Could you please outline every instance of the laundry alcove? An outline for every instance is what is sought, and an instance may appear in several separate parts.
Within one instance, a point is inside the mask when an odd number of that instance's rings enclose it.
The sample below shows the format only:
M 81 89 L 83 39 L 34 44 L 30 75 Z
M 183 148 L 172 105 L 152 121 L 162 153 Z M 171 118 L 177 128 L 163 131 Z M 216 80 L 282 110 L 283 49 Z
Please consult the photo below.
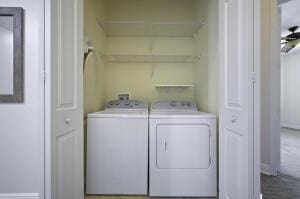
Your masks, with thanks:
M 173 99 L 184 100 L 194 100 L 201 110 L 218 114 L 218 4 L 218 0 L 138 0 L 85 0 L 84 29 L 86 47 L 92 46 L 95 50 L 87 59 L 84 76 L 84 92 L 85 114 L 102 109 L 107 101 L 115 99 L 119 93 L 129 93 L 131 98 L 143 100 L 150 103 L 156 100 L 169 100 Z

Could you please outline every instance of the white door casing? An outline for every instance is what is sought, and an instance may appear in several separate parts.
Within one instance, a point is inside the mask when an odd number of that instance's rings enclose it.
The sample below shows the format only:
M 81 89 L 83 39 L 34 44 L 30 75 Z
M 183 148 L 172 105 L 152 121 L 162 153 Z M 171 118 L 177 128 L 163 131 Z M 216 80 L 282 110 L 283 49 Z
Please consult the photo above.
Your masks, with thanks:
M 281 104 L 280 98 L 281 96 L 281 43 L 280 45 L 281 37 L 281 8 L 278 8 L 277 4 L 275 0 L 269 2 L 271 10 L 271 20 L 270 24 L 271 42 L 270 46 L 271 46 L 270 58 L 271 86 L 271 100 L 270 107 L 271 105 L 270 112 L 270 171 L 271 175 L 277 176 L 277 172 L 281 170 L 281 158 L 280 149 L 281 145 L 280 134 L 281 112 L 280 108 Z
M 46 174 L 46 198 L 57 199 L 84 199 L 83 176 L 83 81 L 83 70 L 82 66 L 83 60 L 83 0 L 46 0 L 45 20 L 46 26 L 46 75 L 46 93 Z M 47 114 L 51 115 L 49 119 Z
M 254 121 L 259 120 L 259 118 L 253 118 L 258 115 L 254 106 L 254 102 L 257 96 L 253 94 L 256 89 L 255 84 L 255 70 L 259 57 L 255 51 L 257 47 L 254 43 L 254 38 L 259 37 L 256 31 L 258 18 L 255 15 L 259 9 L 257 0 L 220 0 L 219 3 L 220 65 L 220 121 L 219 144 L 219 170 L 220 174 L 219 179 L 219 197 L 222 199 L 250 199 L 258 197 L 259 188 L 253 182 L 259 183 L 258 175 L 260 167 L 256 165 L 260 163 L 259 156 L 254 148 L 254 139 L 259 141 L 254 132 L 259 133 L 257 125 Z

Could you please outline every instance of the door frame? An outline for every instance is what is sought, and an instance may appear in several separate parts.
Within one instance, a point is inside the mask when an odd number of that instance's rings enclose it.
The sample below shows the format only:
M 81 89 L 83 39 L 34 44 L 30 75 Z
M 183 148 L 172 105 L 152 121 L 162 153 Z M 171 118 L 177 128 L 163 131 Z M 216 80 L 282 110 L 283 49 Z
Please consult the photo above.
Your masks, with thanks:
M 275 60 L 271 59 L 271 99 L 273 99 L 271 102 L 271 125 L 275 126 L 273 125 L 275 120 L 277 128 L 273 128 L 271 126 L 270 133 L 270 139 L 269 137 L 270 145 L 270 174 L 276 176 L 281 170 L 281 131 L 280 129 L 282 125 L 281 118 L 281 56 Z M 278 45 L 278 40 L 281 36 L 281 15 L 282 9 L 280 6 L 291 1 L 292 0 L 277 0 L 278 16 L 277 20 L 274 16 L 274 10 L 272 10 L 271 15 L 271 29 L 272 37 L 271 46 L 275 46 Z M 271 57 L 278 57 L 278 52 L 272 48 Z M 278 25 L 278 19 L 280 25 L 279 32 L 277 28 Z M 278 67 L 279 64 L 279 69 L 276 70 L 276 66 Z M 276 110 L 273 113 L 272 110 Z
M 52 65 L 51 56 L 51 41 L 52 43 L 51 36 L 51 15 L 52 5 L 51 0 L 44 0 L 45 4 L 44 14 L 45 28 L 45 37 L 44 35 L 45 41 L 45 75 L 44 73 L 45 79 L 45 108 L 44 106 L 45 114 L 45 139 L 44 143 L 45 153 L 45 166 L 44 171 L 45 169 L 45 175 L 44 182 L 45 190 L 44 199 L 52 199 L 51 186 L 51 131 L 51 98 L 52 100 L 51 91 L 51 63 Z
M 45 26 L 45 75 L 44 73 L 45 80 L 45 101 L 44 105 L 45 121 L 45 126 L 44 130 L 45 136 L 44 144 L 45 150 L 44 158 L 45 162 L 45 178 L 44 182 L 45 190 L 45 199 L 51 199 L 51 132 L 51 63 L 52 65 L 51 56 L 51 16 L 51 12 L 53 8 L 52 5 L 51 0 L 44 0 L 45 4 L 44 14 Z M 253 69 L 255 73 L 249 74 L 249 76 L 252 76 L 255 82 L 254 86 L 253 113 L 253 137 L 254 145 L 252 146 L 254 163 L 253 171 L 260 170 L 260 67 L 261 69 L 260 62 L 260 14 L 261 16 L 260 0 L 254 0 L 254 20 L 253 18 L 254 36 L 253 40 L 254 42 L 254 47 L 253 51 L 254 59 L 254 67 Z M 254 172 L 253 180 L 254 184 L 254 193 L 257 198 L 260 193 L 260 175 L 256 175 L 256 172 Z
M 271 44 L 270 61 L 270 70 L 271 74 L 270 75 L 271 83 L 270 92 L 271 96 L 270 121 L 270 136 L 269 140 L 270 144 L 270 174 L 276 177 L 281 168 L 281 140 L 280 135 L 281 113 L 281 69 L 281 56 L 277 56 L 280 52 L 276 51 L 280 48 L 281 26 L 281 8 L 278 8 L 278 5 L 276 1 L 271 1 L 271 8 L 276 7 L 279 9 L 271 9 L 271 41 L 270 46 Z
M 269 77 L 267 80 L 269 84 L 268 91 L 270 93 L 270 97 L 268 106 L 269 109 L 267 115 L 268 116 L 266 121 L 270 126 L 266 129 L 267 137 L 265 141 L 269 143 L 269 148 L 268 146 L 269 153 L 267 154 L 270 162 L 261 163 L 261 172 L 265 174 L 270 175 L 277 176 L 277 174 L 280 169 L 280 91 L 280 82 L 281 76 L 280 66 L 281 62 L 280 57 L 280 45 L 279 41 L 281 36 L 281 29 L 280 24 L 281 12 L 280 7 L 278 10 L 278 4 L 277 0 L 266 0 L 262 2 L 265 5 L 263 6 L 266 10 L 262 13 L 266 13 L 263 20 L 267 20 L 269 26 L 264 28 L 263 33 L 268 39 L 264 41 L 263 45 L 267 46 L 268 51 L 264 53 L 265 62 L 263 67 L 265 67 L 268 69 Z
M 253 187 L 254 195 L 255 199 L 259 199 L 261 196 L 261 178 L 260 174 L 261 154 L 261 0 L 254 0 L 254 4 L 253 35 L 253 40 L 254 44 L 253 55 L 253 65 L 254 65 L 252 77 L 254 82 L 253 89 L 254 93 L 253 106 L 253 162 Z M 260 172 L 254 172 L 258 170 Z

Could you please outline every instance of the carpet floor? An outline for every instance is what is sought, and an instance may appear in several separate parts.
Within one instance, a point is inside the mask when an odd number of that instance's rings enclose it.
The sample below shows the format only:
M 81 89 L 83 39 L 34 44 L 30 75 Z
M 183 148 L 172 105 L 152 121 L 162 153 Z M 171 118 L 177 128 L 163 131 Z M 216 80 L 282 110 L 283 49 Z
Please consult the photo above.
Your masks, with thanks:
M 281 173 L 300 179 L 300 131 L 284 128 L 282 128 L 281 131 Z
M 270 176 L 262 174 L 261 179 L 261 191 L 263 195 L 263 199 L 300 199 L 300 181 L 288 177 L 282 176 Z

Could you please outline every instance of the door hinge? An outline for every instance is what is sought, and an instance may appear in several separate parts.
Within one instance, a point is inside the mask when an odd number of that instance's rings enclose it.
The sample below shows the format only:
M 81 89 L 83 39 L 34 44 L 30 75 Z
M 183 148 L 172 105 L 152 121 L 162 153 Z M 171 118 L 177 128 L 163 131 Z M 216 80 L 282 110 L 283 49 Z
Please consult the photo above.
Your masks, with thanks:
M 252 82 L 255 83 L 256 81 L 256 73 L 254 72 L 252 72 L 251 77 Z

